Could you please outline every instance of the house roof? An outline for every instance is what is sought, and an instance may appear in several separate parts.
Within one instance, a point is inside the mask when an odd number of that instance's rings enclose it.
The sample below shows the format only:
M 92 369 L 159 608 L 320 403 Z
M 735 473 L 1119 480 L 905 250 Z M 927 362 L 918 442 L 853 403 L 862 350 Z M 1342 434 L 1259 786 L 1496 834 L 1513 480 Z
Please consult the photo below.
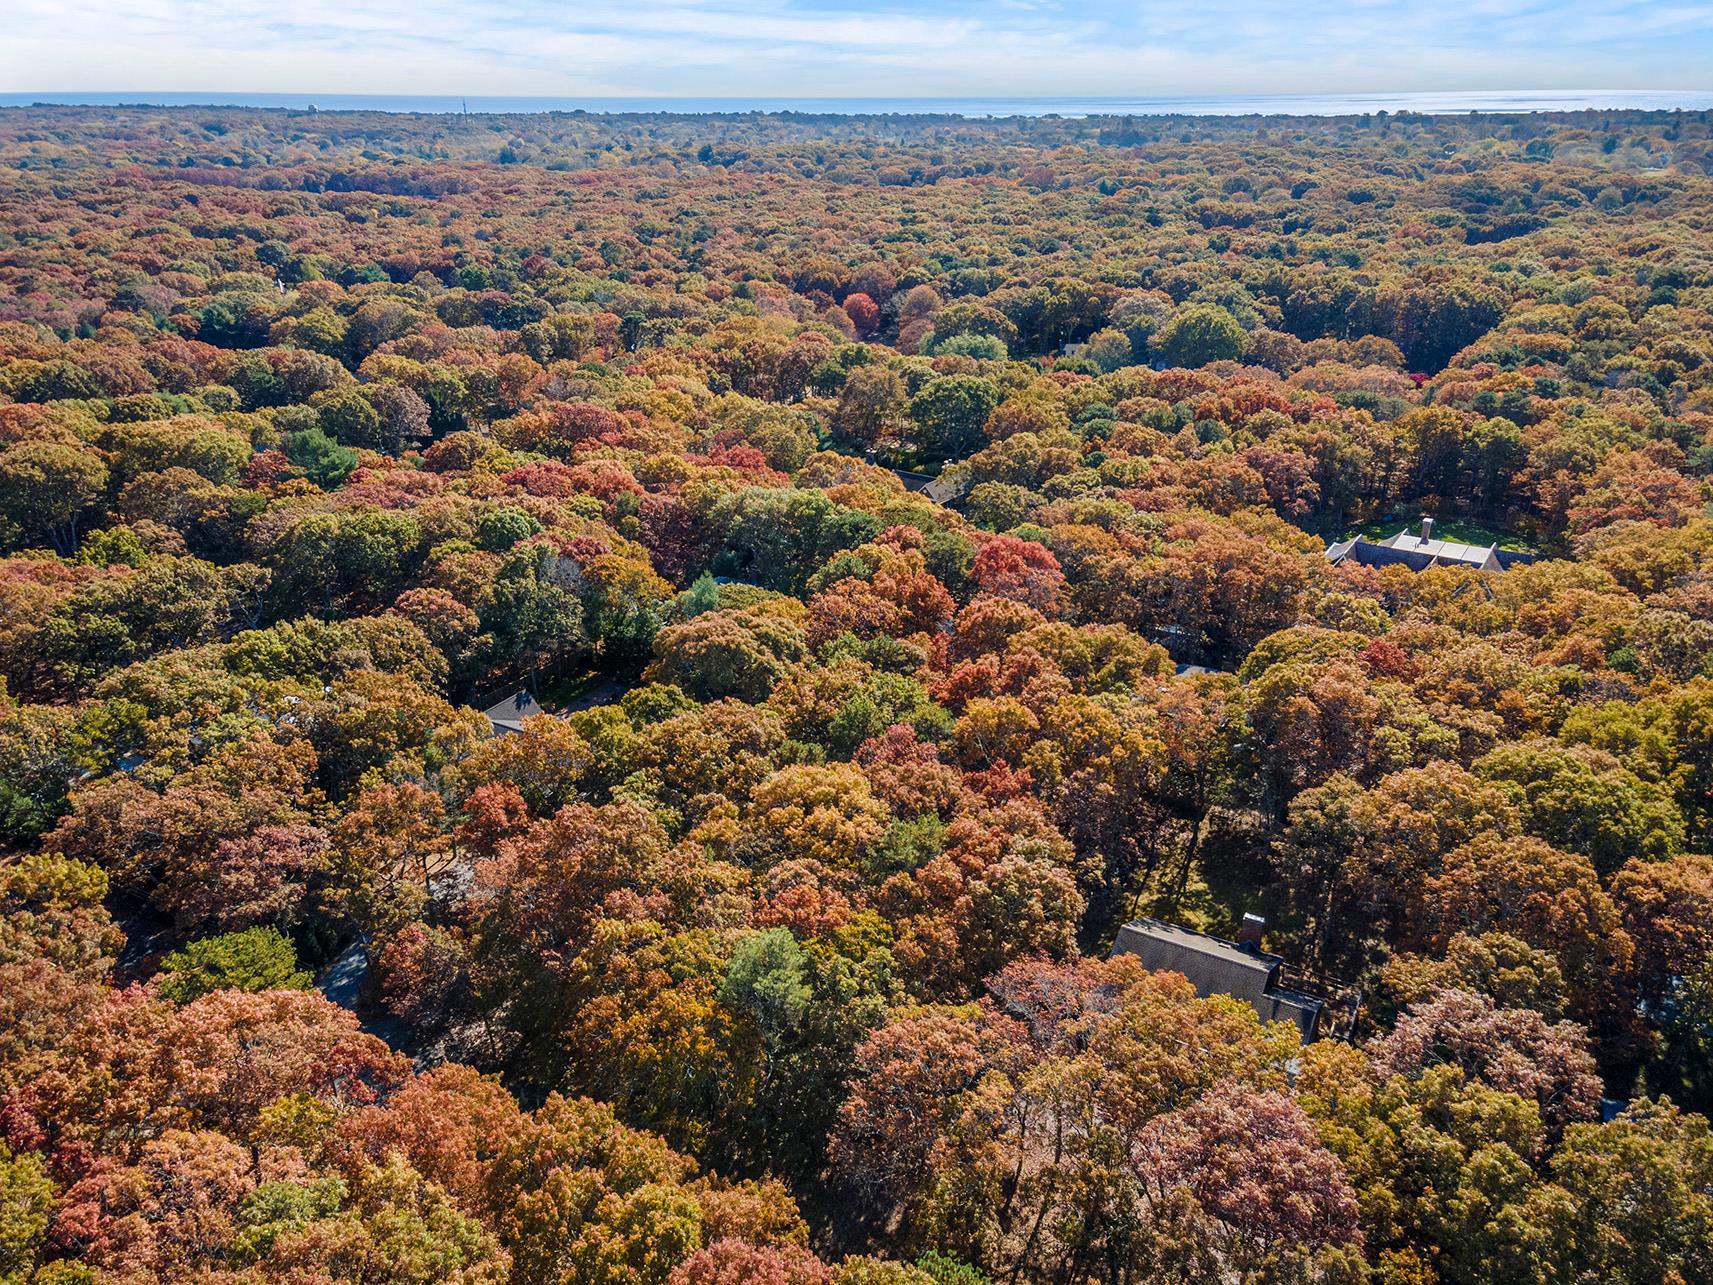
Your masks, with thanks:
M 891 468 L 892 473 L 900 480 L 908 491 L 921 494 L 936 503 L 949 504 L 958 499 L 969 489 L 969 479 L 961 470 L 950 475 L 943 473 L 936 475 Z
M 1328 562 L 1336 565 L 1346 560 L 1373 567 L 1403 565 L 1417 572 L 1440 566 L 1460 566 L 1488 570 L 1506 570 L 1515 565 L 1534 562 L 1534 555 L 1526 552 L 1499 549 L 1496 544 L 1485 546 L 1422 537 L 1420 533 L 1404 528 L 1385 540 L 1376 542 L 1357 537 L 1330 545 L 1325 552 Z
M 1305 1039 L 1313 1038 L 1323 1000 L 1278 984 L 1282 957 L 1159 920 L 1139 919 L 1121 927 L 1112 952 L 1136 954 L 1150 970 L 1177 972 L 1188 978 L 1202 998 L 1220 993 L 1249 1002 L 1264 1021 L 1285 1021 L 1296 1025 Z
M 543 713 L 532 692 L 521 690 L 498 702 L 484 711 L 494 733 L 499 734 L 521 731 L 523 719 Z
M 1396 548 L 1387 544 L 1370 542 L 1359 538 L 1328 548 L 1327 560 L 1335 565 L 1348 560 L 1364 566 L 1377 567 L 1402 564 L 1414 571 L 1424 571 L 1435 565 L 1434 557 L 1426 553 Z
M 949 476 L 942 474 L 922 488 L 921 493 L 927 498 L 937 503 L 949 505 L 963 496 L 968 489 L 968 476 L 960 475 Z
M 907 491 L 916 492 L 924 490 L 936 480 L 934 475 L 906 470 L 892 469 L 893 474 L 903 483 Z

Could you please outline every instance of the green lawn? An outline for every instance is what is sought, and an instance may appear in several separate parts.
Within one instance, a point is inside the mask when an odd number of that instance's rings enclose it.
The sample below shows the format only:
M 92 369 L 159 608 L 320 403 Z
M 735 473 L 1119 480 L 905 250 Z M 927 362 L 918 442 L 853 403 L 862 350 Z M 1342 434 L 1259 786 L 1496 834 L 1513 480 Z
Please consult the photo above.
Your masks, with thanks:
M 1533 553 L 1534 547 L 1506 530 L 1460 519 L 1435 517 L 1433 533 L 1435 538 L 1481 546 L 1497 543 L 1499 548 Z M 1391 537 L 1401 529 L 1407 528 L 1413 533 L 1418 532 L 1423 515 L 1419 514 L 1395 514 L 1360 527 L 1347 530 L 1342 539 L 1360 536 L 1370 541 L 1380 541 Z

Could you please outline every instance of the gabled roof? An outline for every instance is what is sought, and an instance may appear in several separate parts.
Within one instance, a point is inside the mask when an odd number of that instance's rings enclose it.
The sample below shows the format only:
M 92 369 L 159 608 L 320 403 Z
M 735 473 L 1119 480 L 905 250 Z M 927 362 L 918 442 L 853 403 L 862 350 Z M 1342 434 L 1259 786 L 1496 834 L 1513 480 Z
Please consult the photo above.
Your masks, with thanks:
M 969 488 L 968 476 L 961 470 L 950 475 L 943 473 L 936 475 L 892 468 L 891 473 L 900 480 L 908 491 L 921 494 L 936 503 L 949 504 L 962 496 Z
M 936 480 L 934 475 L 899 469 L 892 469 L 893 474 L 904 484 L 907 491 L 916 492 L 924 490 Z
M 1499 569 L 1495 556 L 1497 549 L 1496 543 L 1488 546 L 1476 546 L 1465 543 L 1423 537 L 1405 528 L 1383 542 L 1384 546 L 1420 555 L 1426 555 L 1435 562 L 1444 565 L 1458 564 L 1474 566 L 1487 566 L 1491 563 L 1490 569 Z
M 1413 571 L 1424 571 L 1435 565 L 1433 557 L 1425 553 L 1396 548 L 1387 544 L 1369 542 L 1359 538 L 1330 548 L 1327 552 L 1328 561 L 1335 565 L 1348 560 L 1364 566 L 1377 567 L 1395 565 L 1407 566 Z
M 962 497 L 969 488 L 967 475 L 960 474 L 949 476 L 943 474 L 937 477 L 922 489 L 921 493 L 927 498 L 939 504 L 948 505 Z
M 521 731 L 523 719 L 543 713 L 532 692 L 521 690 L 489 707 L 484 712 L 495 734 L 501 734 Z
M 1325 555 L 1329 563 L 1336 565 L 1347 560 L 1369 567 L 1404 565 L 1417 572 L 1443 566 L 1461 566 L 1476 569 L 1503 571 L 1515 565 L 1532 563 L 1536 557 L 1531 553 L 1499 549 L 1496 544 L 1481 546 L 1423 537 L 1406 527 L 1383 541 L 1376 542 L 1357 537 L 1328 546 Z
M 1177 972 L 1188 978 L 1202 998 L 1221 993 L 1249 1002 L 1264 1021 L 1285 1021 L 1297 1026 L 1304 1039 L 1313 1039 L 1323 1000 L 1278 984 L 1282 957 L 1155 919 L 1139 919 L 1121 927 L 1112 952 L 1136 954 L 1150 970 Z

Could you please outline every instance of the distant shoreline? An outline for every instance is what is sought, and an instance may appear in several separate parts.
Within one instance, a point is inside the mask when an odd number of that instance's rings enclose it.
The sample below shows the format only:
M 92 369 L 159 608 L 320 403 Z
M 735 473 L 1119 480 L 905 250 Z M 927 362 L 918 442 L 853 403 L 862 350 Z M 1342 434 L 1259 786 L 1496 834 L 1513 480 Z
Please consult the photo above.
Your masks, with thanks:
M 1713 111 L 1713 90 L 1467 91 L 1386 93 L 1097 97 L 893 97 L 879 98 L 559 97 L 203 92 L 170 93 L 74 91 L 0 94 L 0 108 L 46 106 L 273 109 L 303 111 L 494 115 L 586 112 L 593 114 L 750 114 L 955 116 L 970 119 L 1017 117 L 1190 116 L 1227 117 L 1281 116 L 1309 118 L 1390 114 L 1446 115 L 1610 111 Z

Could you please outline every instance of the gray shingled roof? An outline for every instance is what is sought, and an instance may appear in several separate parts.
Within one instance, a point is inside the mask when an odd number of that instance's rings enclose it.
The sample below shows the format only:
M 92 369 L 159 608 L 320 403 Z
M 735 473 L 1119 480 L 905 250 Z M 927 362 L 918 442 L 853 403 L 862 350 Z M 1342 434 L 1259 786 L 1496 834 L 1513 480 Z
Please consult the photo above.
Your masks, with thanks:
M 484 712 L 495 734 L 500 734 L 520 731 L 525 718 L 543 713 L 532 692 L 521 690 L 493 705 Z
M 1122 926 L 1112 952 L 1136 954 L 1150 970 L 1177 972 L 1188 978 L 1202 998 L 1219 993 L 1248 1001 L 1264 1021 L 1287 1021 L 1297 1026 L 1305 1040 L 1313 1038 L 1323 1001 L 1277 984 L 1282 958 L 1159 920 L 1141 919 Z
M 908 491 L 917 492 L 924 490 L 936 480 L 934 475 L 898 469 L 892 469 L 893 473 L 903 484 Z
M 948 505 L 961 498 L 969 488 L 967 477 L 960 475 L 949 476 L 942 474 L 922 489 L 921 493 L 927 498 L 937 503 Z
M 1347 560 L 1366 566 L 1404 565 L 1417 572 L 1437 566 L 1460 566 L 1491 570 L 1506 570 L 1515 565 L 1532 563 L 1536 558 L 1532 553 L 1499 549 L 1496 544 L 1485 546 L 1422 537 L 1405 527 L 1385 540 L 1376 542 L 1357 537 L 1330 545 L 1326 551 L 1326 560 L 1335 565 Z

